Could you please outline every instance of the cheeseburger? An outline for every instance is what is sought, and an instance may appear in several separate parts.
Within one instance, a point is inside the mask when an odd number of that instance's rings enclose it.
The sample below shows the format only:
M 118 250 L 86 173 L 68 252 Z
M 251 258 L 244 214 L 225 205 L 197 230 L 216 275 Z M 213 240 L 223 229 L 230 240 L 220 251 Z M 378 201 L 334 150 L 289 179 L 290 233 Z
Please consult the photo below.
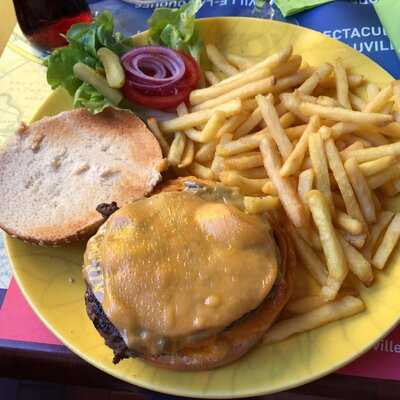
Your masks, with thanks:
M 287 236 L 278 225 L 261 216 L 248 215 L 242 211 L 242 198 L 236 191 L 192 178 L 181 178 L 169 183 L 155 195 L 132 203 L 114 212 L 89 241 L 86 249 L 83 272 L 87 285 L 85 297 L 88 314 L 97 330 L 114 353 L 114 363 L 129 357 L 139 357 L 152 364 L 178 370 L 204 370 L 222 366 L 241 357 L 257 344 L 275 320 L 290 297 L 292 286 L 291 272 L 295 258 Z

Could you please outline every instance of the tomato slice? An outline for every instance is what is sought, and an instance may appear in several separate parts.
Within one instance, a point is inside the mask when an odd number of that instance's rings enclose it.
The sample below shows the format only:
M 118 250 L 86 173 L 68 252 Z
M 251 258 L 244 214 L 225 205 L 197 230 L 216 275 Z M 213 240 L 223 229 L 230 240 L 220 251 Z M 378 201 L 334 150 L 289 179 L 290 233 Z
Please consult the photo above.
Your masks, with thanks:
M 184 88 L 180 88 L 176 94 L 172 95 L 163 96 L 149 95 L 143 94 L 135 88 L 128 84 L 127 82 L 122 89 L 122 93 L 128 100 L 132 102 L 146 107 L 151 108 L 162 110 L 174 109 L 181 103 L 185 101 L 188 97 L 192 89 L 189 87 Z
M 130 85 L 128 80 L 122 89 L 123 94 L 129 101 L 150 108 L 165 110 L 174 109 L 181 103 L 187 100 L 191 91 L 196 88 L 200 79 L 200 71 L 197 62 L 189 55 L 179 52 L 179 54 L 183 59 L 185 66 L 185 73 L 181 80 L 176 83 L 176 93 L 167 95 L 153 95 L 145 94 Z
M 200 80 L 200 73 L 198 64 L 194 58 L 192 56 L 179 52 L 184 61 L 186 70 L 185 73 L 184 77 L 181 79 L 187 79 L 187 85 L 193 89 L 197 88 L 197 86 Z

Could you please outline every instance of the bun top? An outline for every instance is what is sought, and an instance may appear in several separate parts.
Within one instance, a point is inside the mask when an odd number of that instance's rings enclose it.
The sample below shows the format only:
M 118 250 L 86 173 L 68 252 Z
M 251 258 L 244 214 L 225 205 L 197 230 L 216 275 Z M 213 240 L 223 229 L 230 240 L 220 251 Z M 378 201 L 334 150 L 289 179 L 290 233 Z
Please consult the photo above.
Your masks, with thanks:
M 0 153 L 0 196 L 2 200 L 2 206 L 0 210 L 0 226 L 6 231 L 23 239 L 41 244 L 58 244 L 92 234 L 104 219 L 96 210 L 97 204 L 115 202 L 120 206 L 149 194 L 161 177 L 162 154 L 158 142 L 140 119 L 130 112 L 110 108 L 94 116 L 84 109 L 70 111 L 21 127 Z

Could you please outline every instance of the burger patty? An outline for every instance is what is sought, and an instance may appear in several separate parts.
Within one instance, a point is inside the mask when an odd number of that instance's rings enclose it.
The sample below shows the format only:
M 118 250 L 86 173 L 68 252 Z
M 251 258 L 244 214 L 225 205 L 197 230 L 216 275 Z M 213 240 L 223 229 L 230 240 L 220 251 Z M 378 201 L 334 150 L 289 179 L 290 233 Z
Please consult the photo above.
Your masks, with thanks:
M 114 351 L 113 363 L 116 364 L 121 360 L 125 358 L 134 357 L 139 356 L 133 351 L 128 348 L 116 327 L 110 322 L 103 309 L 102 306 L 95 296 L 93 292 L 88 285 L 85 294 L 85 301 L 87 313 L 89 317 L 92 321 L 95 327 L 104 339 L 107 346 L 108 346 Z

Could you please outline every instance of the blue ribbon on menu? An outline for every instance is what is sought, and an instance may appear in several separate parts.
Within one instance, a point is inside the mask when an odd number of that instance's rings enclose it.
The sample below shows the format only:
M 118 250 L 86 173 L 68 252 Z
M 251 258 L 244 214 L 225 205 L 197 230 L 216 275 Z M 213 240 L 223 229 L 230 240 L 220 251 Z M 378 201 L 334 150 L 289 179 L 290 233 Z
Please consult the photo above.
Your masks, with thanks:
M 280 14 L 278 8 L 274 8 L 274 19 L 299 25 L 319 31 L 331 37 L 341 41 L 368 56 L 384 68 L 396 78 L 400 78 L 400 61 L 396 54 L 384 29 L 372 5 L 379 0 L 337 0 L 286 18 Z M 183 4 L 185 0 L 162 0 L 157 3 L 137 5 L 124 2 L 120 0 L 88 0 L 91 10 L 95 12 L 107 9 L 113 13 L 117 22 L 116 29 L 127 35 L 134 34 L 147 28 L 147 21 L 156 7 L 167 7 L 176 8 Z M 198 18 L 220 16 L 235 16 L 258 17 L 260 13 L 255 13 L 256 0 L 204 0 L 204 5 L 199 13 Z

